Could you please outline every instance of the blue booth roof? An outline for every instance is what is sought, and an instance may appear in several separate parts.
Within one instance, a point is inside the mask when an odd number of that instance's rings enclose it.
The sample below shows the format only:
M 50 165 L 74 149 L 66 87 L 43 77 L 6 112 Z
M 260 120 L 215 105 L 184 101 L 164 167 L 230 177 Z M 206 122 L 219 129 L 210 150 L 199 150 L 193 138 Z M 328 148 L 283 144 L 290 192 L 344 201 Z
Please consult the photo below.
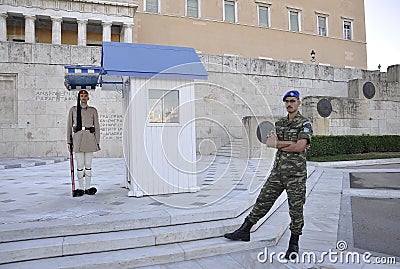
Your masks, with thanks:
M 103 42 L 102 47 L 102 53 L 101 64 L 105 75 L 118 76 L 149 77 L 155 76 L 158 78 L 207 79 L 208 75 L 206 70 L 194 49 L 192 48 L 169 46 L 154 45 L 111 42 Z
M 102 72 L 102 68 L 98 66 L 64 66 L 66 73 L 64 77 L 64 84 L 68 90 L 79 90 L 83 89 L 90 90 L 94 90 L 98 84 L 99 77 L 101 72 Z

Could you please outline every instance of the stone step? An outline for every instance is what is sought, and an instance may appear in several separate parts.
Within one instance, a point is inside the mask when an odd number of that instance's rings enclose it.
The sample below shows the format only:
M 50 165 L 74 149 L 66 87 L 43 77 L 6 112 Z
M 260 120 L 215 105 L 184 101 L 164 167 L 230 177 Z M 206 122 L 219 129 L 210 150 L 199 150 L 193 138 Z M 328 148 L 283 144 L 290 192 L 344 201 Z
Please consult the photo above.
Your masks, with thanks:
M 207 220 L 207 215 L 203 214 L 202 222 L 197 222 L 186 224 L 171 224 L 167 226 L 134 229 L 126 231 L 102 232 L 93 233 L 93 230 L 98 231 L 100 226 L 104 229 L 103 223 L 99 223 L 96 227 L 91 227 L 92 230 L 86 230 L 87 234 L 78 235 L 60 236 L 49 238 L 41 238 L 33 240 L 22 240 L 11 242 L 2 243 L 0 250 L 0 264 L 19 261 L 57 257 L 72 255 L 128 249 L 190 241 L 214 237 L 218 237 L 227 232 L 237 229 L 241 224 L 243 219 L 230 216 L 223 219 L 211 221 Z M 282 197 L 268 215 L 269 216 L 285 201 Z M 59 226 L 59 231 L 65 233 L 65 227 Z M 260 221 L 253 229 L 254 231 L 264 221 Z M 229 206 L 239 205 L 239 201 L 235 203 L 231 202 Z M 196 215 L 192 214 L 192 220 L 196 221 Z M 156 225 L 160 223 L 149 223 L 149 225 Z M 246 215 L 250 209 L 247 206 Z M 117 227 L 121 223 L 115 223 Z M 244 212 L 237 212 L 241 214 Z
M 0 244 L 0 268 L 42 268 L 90 268 L 107 266 L 107 268 L 126 268 L 171 262 L 186 260 L 229 253 L 247 249 L 278 241 L 289 224 L 287 205 L 281 206 L 287 197 L 283 193 L 268 214 L 253 227 L 252 231 L 257 230 L 252 236 L 252 243 L 236 242 L 231 242 L 220 237 L 226 232 L 231 231 L 239 227 L 255 198 L 249 199 L 248 192 L 235 196 L 235 201 L 228 201 L 212 206 L 213 210 L 205 209 L 191 211 L 173 210 L 167 213 L 153 212 L 153 216 L 140 216 L 132 221 L 116 219 L 106 224 L 94 221 L 78 226 L 63 225 L 59 224 L 42 228 L 51 231 L 50 233 L 41 232 L 48 236 L 58 231 L 62 234 L 68 234 L 75 231 L 72 235 L 62 236 L 58 235 L 51 238 L 41 238 L 34 240 L 25 240 L 20 238 L 27 237 L 28 229 L 23 230 L 25 235 L 13 242 L 4 243 Z M 307 182 L 309 193 L 322 173 L 312 173 Z M 10 237 L 13 233 L 5 231 L 3 226 L 2 238 Z M 106 230 L 111 230 L 113 223 L 116 227 L 116 231 L 100 232 Z M 14 229 L 14 235 L 22 230 Z M 31 227 L 31 232 L 35 233 L 35 228 Z M 40 236 L 40 232 L 32 237 Z M 22 260 L 38 259 L 31 261 Z
M 239 147 L 222 146 L 224 147 L 222 147 L 218 150 L 226 150 L 227 152 L 227 150 L 231 151 L 232 149 L 232 151 L 236 150 L 236 151 L 241 149 L 241 147 L 237 146 Z
M 240 141 L 236 142 L 229 143 L 220 147 L 221 148 L 240 148 L 242 144 L 242 142 Z
M 222 146 L 226 146 L 224 147 L 231 145 L 239 146 L 241 145 L 243 140 L 240 138 L 235 139 L 229 140 L 231 141 L 226 144 Z
M 230 157 L 239 158 L 240 156 L 240 154 L 239 153 L 235 154 L 223 153 L 217 153 L 216 156 L 226 157 Z
M 225 219 L 227 220 L 205 222 L 201 223 L 185 224 L 143 229 L 138 229 L 126 231 L 112 232 L 71 236 L 49 238 L 2 243 L 0 251 L 0 264 L 12 262 L 45 258 L 75 255 L 110 251 L 168 244 L 217 237 L 229 231 L 236 229 L 240 224 L 239 219 Z
M 237 201 L 229 201 L 211 206 L 211 210 L 206 208 L 187 210 L 170 209 L 151 212 L 138 212 L 135 217 L 117 215 L 117 218 L 111 218 L 106 221 L 102 218 L 78 219 L 41 222 L 20 223 L 1 225 L 0 264 L 8 262 L 79 254 L 91 252 L 97 252 L 140 247 L 207 238 L 218 236 L 239 226 L 242 220 L 235 218 L 248 210 L 256 199 L 245 192 L 236 196 Z
M 220 146 L 223 147 L 240 147 L 242 145 L 242 141 L 241 140 L 239 141 L 233 141 L 224 145 Z
M 233 152 L 227 151 L 229 152 L 217 152 L 217 156 L 228 156 L 226 157 L 235 156 L 239 156 L 240 152 L 241 151 L 237 152 Z
M 225 148 L 221 148 L 217 151 L 220 152 L 232 152 L 230 151 L 235 152 L 239 152 L 241 151 L 240 147 L 236 148 L 232 148 L 229 147 Z
M 57 237 L 84 234 L 90 234 L 112 232 L 122 231 L 146 228 L 151 228 L 191 223 L 212 221 L 217 220 L 234 218 L 240 215 L 251 207 L 255 199 L 255 195 L 251 196 L 246 192 L 238 195 L 238 200 L 228 202 L 224 204 L 222 201 L 214 205 L 209 209 L 205 208 L 186 210 L 175 209 L 138 212 L 134 216 L 124 215 L 95 216 L 72 219 L 43 221 L 22 223 L 13 223 L 0 225 L 0 243 L 27 240 Z
M 229 146 L 224 146 L 220 147 L 218 151 L 240 151 L 241 149 L 241 147 L 240 146 L 234 147 L 236 146 L 231 146 L 227 145 Z
M 216 155 L 216 156 L 233 157 L 237 157 L 237 159 L 240 155 L 242 143 L 242 139 L 240 138 L 236 138 L 232 140 L 227 144 L 222 146 L 217 150 Z
M 230 144 L 236 143 L 240 143 L 244 140 L 241 138 L 233 138 L 235 139 L 231 139 L 228 143 L 232 143 Z
M 239 142 L 233 142 L 227 145 L 222 146 L 224 147 L 228 147 L 231 148 L 229 147 L 236 148 L 240 148 L 242 146 L 242 142 L 241 141 Z
M 217 150 L 219 151 L 230 151 L 228 152 L 233 151 L 240 151 L 240 147 L 222 147 Z
M 200 258 L 259 248 L 275 245 L 287 228 L 290 221 L 287 212 L 278 212 L 270 217 L 257 231 L 252 233 L 250 242 L 231 241 L 222 237 L 224 230 L 213 238 L 172 243 L 162 245 L 138 247 L 134 248 L 108 251 L 97 253 L 91 253 L 75 255 L 71 255 L 66 253 L 61 257 L 57 257 L 10 263 L 0 265 L 0 268 L 6 268 L 10 269 L 17 268 L 28 268 L 33 269 L 40 268 L 94 268 L 98 269 L 105 268 L 129 268 L 183 261 Z M 125 241 L 132 240 L 132 238 L 126 238 Z
M 234 140 L 236 141 L 231 141 L 231 142 L 222 146 L 223 147 L 229 147 L 233 146 L 234 147 L 240 147 L 242 144 L 242 140 Z

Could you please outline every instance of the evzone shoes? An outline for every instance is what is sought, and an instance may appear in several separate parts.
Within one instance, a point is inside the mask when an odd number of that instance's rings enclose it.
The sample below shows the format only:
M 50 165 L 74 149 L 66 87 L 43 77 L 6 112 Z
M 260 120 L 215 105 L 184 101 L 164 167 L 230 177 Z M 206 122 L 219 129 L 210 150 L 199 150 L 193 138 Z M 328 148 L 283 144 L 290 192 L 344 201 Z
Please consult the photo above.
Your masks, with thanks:
M 85 189 L 85 194 L 92 195 L 96 194 L 97 190 L 95 187 L 92 187 L 90 188 L 86 190 Z
M 77 189 L 73 191 L 73 197 L 79 197 L 85 195 L 83 194 L 91 195 L 95 195 L 97 193 L 97 189 L 94 187 L 92 187 L 86 190 L 78 189 Z

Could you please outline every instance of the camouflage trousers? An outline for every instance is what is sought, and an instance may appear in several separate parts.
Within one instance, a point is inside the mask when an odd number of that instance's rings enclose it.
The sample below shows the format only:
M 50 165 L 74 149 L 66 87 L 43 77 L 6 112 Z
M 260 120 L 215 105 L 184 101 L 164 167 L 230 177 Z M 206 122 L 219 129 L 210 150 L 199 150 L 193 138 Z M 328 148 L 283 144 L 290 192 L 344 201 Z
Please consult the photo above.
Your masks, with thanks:
M 292 234 L 301 235 L 304 224 L 303 211 L 303 207 L 305 202 L 306 188 L 306 182 L 307 176 L 285 175 L 273 170 L 267 181 L 264 185 L 248 218 L 254 224 L 260 219 L 265 216 L 283 191 L 286 190 L 288 199 L 289 209 L 289 214 L 291 219 L 290 228 Z

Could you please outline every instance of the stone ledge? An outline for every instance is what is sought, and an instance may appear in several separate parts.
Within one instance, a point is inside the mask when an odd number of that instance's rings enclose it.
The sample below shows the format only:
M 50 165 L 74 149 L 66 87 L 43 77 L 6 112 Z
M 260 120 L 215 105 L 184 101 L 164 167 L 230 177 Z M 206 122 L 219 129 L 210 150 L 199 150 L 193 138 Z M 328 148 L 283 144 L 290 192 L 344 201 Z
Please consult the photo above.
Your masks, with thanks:
M 88 12 L 98 14 L 102 14 L 124 16 L 129 16 L 133 18 L 138 7 L 137 3 L 119 2 L 115 1 L 93 0 L 76 0 L 72 1 L 64 0 L 34 0 L 30 1 L 22 0 L 2 0 L 0 3 L 5 6 L 8 5 L 14 7 L 19 7 L 32 8 L 44 10 L 49 10 L 72 12 L 70 11 L 81 12 Z
M 319 167 L 336 167 L 357 166 L 372 165 L 381 164 L 385 164 L 400 163 L 400 158 L 393 158 L 389 159 L 384 159 L 364 160 L 347 161 L 327 162 L 307 162 L 307 164 L 312 166 Z

